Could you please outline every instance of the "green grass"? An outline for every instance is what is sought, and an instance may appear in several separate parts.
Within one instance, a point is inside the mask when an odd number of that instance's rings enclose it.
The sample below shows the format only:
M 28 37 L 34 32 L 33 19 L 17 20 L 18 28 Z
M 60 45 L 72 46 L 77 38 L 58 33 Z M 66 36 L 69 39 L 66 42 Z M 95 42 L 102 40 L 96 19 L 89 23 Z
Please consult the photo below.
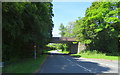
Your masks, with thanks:
M 50 53 L 51 51 L 55 51 L 53 50 L 44 50 L 43 53 Z
M 58 51 L 59 53 L 68 54 L 70 52 L 68 51 Z
M 84 51 L 79 54 L 71 54 L 71 56 L 79 57 L 88 58 L 102 59 L 113 60 L 120 60 L 120 59 L 117 58 L 120 58 L 120 56 L 108 56 L 104 53 L 97 52 L 96 50 L 93 51 Z
M 4 67 L 3 68 L 3 72 L 6 73 L 33 73 L 39 69 L 41 65 L 41 63 L 42 65 L 45 60 L 47 56 L 48 55 L 41 55 L 41 56 L 36 59 L 36 60 L 32 58 L 24 60 L 23 62 L 21 59 L 21 62 L 15 63 L 10 64 Z
M 51 52 L 56 50 L 50 50 L 48 52 L 50 53 Z

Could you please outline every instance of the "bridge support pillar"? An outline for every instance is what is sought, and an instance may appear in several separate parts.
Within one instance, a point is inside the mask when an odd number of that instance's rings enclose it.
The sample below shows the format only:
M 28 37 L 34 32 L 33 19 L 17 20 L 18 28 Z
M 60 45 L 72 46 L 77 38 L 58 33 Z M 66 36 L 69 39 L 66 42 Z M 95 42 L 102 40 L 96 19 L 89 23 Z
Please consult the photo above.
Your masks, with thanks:
M 77 54 L 81 53 L 80 52 L 80 42 L 78 42 L 78 49 Z
M 78 44 L 74 44 L 71 42 L 69 46 L 70 52 L 72 54 L 76 54 L 78 49 Z
M 79 42 L 78 43 L 78 49 L 77 53 L 78 55 L 81 51 L 86 49 L 86 48 L 85 44 L 83 44 Z

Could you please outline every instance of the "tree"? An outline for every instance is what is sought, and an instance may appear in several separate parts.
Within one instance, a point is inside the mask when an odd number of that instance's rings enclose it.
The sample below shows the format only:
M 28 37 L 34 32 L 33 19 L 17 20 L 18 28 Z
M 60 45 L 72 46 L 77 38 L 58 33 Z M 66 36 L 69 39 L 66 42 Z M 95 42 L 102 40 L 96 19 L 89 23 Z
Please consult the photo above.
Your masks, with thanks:
M 14 59 L 16 57 L 17 59 L 21 59 L 31 57 L 33 57 L 34 45 L 36 45 L 37 51 L 41 50 L 47 43 L 48 45 L 50 38 L 51 40 L 52 34 L 53 23 L 52 18 L 53 15 L 52 10 L 52 4 L 49 2 L 43 2 L 45 3 L 39 2 L 25 2 L 21 3 L 17 2 L 12 3 L 7 2 L 3 3 L 2 4 L 2 19 L 3 23 L 2 27 L 3 37 L 3 61 L 8 61 Z
M 119 12 L 120 8 L 120 2 L 99 2 L 95 1 L 97 2 L 93 2 L 91 6 L 86 10 L 85 17 L 80 18 L 80 17 L 75 21 L 73 25 L 72 32 L 77 40 L 81 42 L 82 43 L 86 44 L 88 49 L 92 50 L 96 50 L 108 53 L 108 54 L 111 53 L 109 54 L 113 53 L 111 54 L 116 55 L 118 54 L 118 45 L 119 47 L 118 43 L 120 44 L 118 41 L 119 41 L 120 35 L 120 21 L 119 16 L 120 16 Z
M 75 37 L 72 30 L 74 25 L 74 22 L 69 22 L 69 23 L 66 27 L 62 24 L 61 24 L 59 29 L 61 32 L 60 33 L 61 37 Z
M 75 34 L 74 36 L 72 29 L 73 31 L 73 27 L 75 23 L 73 22 L 69 22 L 67 26 L 66 27 L 65 35 L 63 36 L 68 37 L 75 37 Z
M 60 24 L 60 29 L 59 27 L 60 33 L 58 33 L 62 36 L 60 37 L 64 37 L 66 29 L 63 24 Z
M 96 49 L 100 51 L 111 53 L 117 53 L 118 47 L 118 36 L 120 27 L 119 26 L 120 20 L 117 18 L 118 14 L 118 8 L 119 10 L 118 3 L 120 2 L 112 2 L 114 3 L 108 2 L 93 2 L 91 6 L 86 11 L 86 21 L 83 23 L 89 25 L 86 28 L 87 32 L 86 32 L 91 41 L 92 41 L 90 45 L 91 47 L 89 48 L 94 49 Z M 87 28 L 88 27 L 90 28 Z

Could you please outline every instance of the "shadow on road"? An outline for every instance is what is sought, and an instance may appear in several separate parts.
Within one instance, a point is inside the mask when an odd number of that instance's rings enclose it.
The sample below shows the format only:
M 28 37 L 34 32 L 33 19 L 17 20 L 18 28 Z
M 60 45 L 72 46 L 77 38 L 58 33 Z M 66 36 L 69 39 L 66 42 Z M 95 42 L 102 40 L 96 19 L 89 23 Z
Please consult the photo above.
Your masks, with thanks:
M 46 53 L 49 55 L 46 61 L 41 69 L 40 73 L 111 73 L 109 72 L 111 69 L 109 67 L 98 64 L 100 63 L 90 61 L 86 61 L 83 59 L 76 59 L 76 57 L 72 57 L 68 55 L 70 54 L 55 53 Z M 118 72 L 114 72 L 112 73 L 116 73 Z
M 108 66 L 101 65 L 98 63 L 90 61 L 86 61 L 83 59 L 74 59 L 74 57 L 72 57 L 73 62 L 74 61 L 79 65 L 83 66 L 83 69 L 85 69 L 85 68 L 89 70 L 89 72 L 94 73 L 109 73 L 110 69 Z

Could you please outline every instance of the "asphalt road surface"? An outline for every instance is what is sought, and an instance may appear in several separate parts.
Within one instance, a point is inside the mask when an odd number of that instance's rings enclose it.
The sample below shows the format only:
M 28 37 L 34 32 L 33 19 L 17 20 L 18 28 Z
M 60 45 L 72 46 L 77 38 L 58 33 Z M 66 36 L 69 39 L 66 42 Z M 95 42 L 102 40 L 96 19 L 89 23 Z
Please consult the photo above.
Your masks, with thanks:
M 50 56 L 49 54 L 47 59 L 40 70 L 39 73 L 118 73 L 118 67 L 119 69 L 118 65 L 118 61 L 103 60 L 93 59 L 80 58 L 72 57 L 68 55 L 65 55 L 59 54 L 56 52 L 52 52 Z

